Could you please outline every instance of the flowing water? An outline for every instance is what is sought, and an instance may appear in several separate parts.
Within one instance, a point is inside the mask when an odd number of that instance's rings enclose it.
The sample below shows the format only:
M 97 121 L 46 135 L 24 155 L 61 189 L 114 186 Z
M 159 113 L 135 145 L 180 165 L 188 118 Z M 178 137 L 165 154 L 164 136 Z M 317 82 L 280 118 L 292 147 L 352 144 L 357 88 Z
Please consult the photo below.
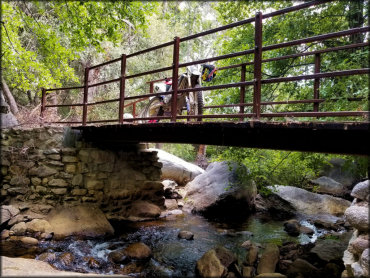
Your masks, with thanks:
M 310 237 L 303 235 L 296 237 L 289 236 L 283 229 L 283 222 L 252 216 L 241 223 L 217 223 L 211 222 L 198 215 L 186 214 L 172 218 L 148 222 L 130 223 L 123 223 L 115 226 L 116 234 L 113 238 L 104 240 L 67 240 L 59 242 L 53 241 L 42 243 L 43 249 L 54 253 L 58 256 L 65 252 L 71 252 L 75 259 L 69 267 L 58 262 L 52 263 L 59 269 L 83 272 L 92 272 L 106 274 L 121 273 L 126 265 L 115 265 L 109 262 L 108 255 L 111 251 L 121 249 L 135 242 L 143 242 L 151 248 L 153 255 L 149 262 L 145 262 L 137 276 L 164 277 L 193 277 L 196 263 L 205 252 L 217 246 L 222 246 L 234 252 L 242 263 L 244 259 L 246 251 L 241 245 L 246 240 L 261 244 L 271 242 L 279 244 L 288 241 L 304 244 L 314 241 L 321 232 L 307 222 L 301 221 L 302 225 L 309 226 L 315 230 L 315 234 Z M 186 230 L 194 233 L 194 240 L 178 239 L 179 230 Z M 94 258 L 101 266 L 94 268 L 89 266 L 88 258 Z

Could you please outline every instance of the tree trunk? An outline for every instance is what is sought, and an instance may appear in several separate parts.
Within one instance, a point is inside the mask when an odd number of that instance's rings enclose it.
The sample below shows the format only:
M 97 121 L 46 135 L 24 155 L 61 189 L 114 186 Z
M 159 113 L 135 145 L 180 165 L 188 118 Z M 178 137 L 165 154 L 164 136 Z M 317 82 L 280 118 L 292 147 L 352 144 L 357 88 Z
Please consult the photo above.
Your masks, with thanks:
M 200 167 L 204 169 L 208 166 L 208 162 L 206 156 L 206 151 L 207 145 L 199 145 L 197 152 L 196 164 Z
M 5 97 L 7 101 L 10 108 L 11 112 L 15 115 L 19 112 L 18 107 L 14 98 L 11 92 L 4 79 L 2 77 L 1 82 L 1 84 L 3 91 Z
M 350 1 L 349 6 L 349 10 L 347 16 L 348 22 L 351 29 L 353 28 L 362 27 L 364 23 L 364 16 L 363 12 L 364 6 L 364 0 L 359 0 L 355 1 Z M 360 33 L 356 34 L 354 34 L 350 36 L 351 42 L 354 43 L 360 43 L 364 41 L 365 35 L 366 34 Z

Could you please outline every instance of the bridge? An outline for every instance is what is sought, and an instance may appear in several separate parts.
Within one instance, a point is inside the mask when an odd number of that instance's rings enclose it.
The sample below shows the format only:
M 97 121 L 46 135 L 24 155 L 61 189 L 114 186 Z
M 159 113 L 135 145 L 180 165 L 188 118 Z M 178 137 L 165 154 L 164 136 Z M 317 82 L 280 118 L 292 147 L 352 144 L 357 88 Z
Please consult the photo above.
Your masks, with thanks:
M 142 142 L 158 142 L 204 144 L 321 152 L 368 155 L 370 138 L 369 133 L 369 111 L 358 110 L 346 111 L 331 111 L 323 110 L 323 104 L 339 101 L 354 102 L 368 102 L 368 97 L 326 98 L 320 95 L 320 85 L 323 79 L 370 74 L 369 68 L 363 68 L 320 72 L 322 54 L 369 47 L 369 42 L 354 43 L 333 47 L 323 48 L 265 59 L 261 55 L 269 51 L 321 42 L 331 39 L 342 38 L 359 34 L 368 34 L 370 26 L 361 27 L 313 36 L 270 45 L 262 45 L 263 20 L 330 2 L 331 1 L 313 1 L 265 14 L 259 12 L 251 18 L 182 38 L 176 37 L 172 41 L 131 54 L 123 54 L 118 58 L 96 65 L 85 68 L 84 82 L 83 86 L 42 89 L 41 118 L 44 119 L 48 109 L 68 107 L 72 109 L 82 109 L 74 115 L 80 116 L 81 120 L 44 121 L 44 124 L 60 124 L 71 125 L 75 129 L 80 130 L 86 140 L 108 146 L 118 146 L 123 143 Z M 216 85 L 199 88 L 181 89 L 177 88 L 177 82 L 173 82 L 172 90 L 164 93 L 153 93 L 153 84 L 164 79 L 149 80 L 149 93 L 128 92 L 126 85 L 128 81 L 150 76 L 171 72 L 172 80 L 177 80 L 180 68 L 237 57 L 250 57 L 254 57 L 248 62 L 218 68 L 219 71 L 231 69 L 240 69 L 240 82 Z M 180 64 L 180 44 L 189 41 L 232 28 L 254 23 L 255 47 L 251 49 Z M 191 92 L 220 90 L 229 88 L 239 88 L 239 102 L 220 105 L 209 105 L 204 107 L 203 115 L 177 115 L 177 95 Z M 262 79 L 262 64 L 299 57 L 314 57 L 313 74 Z M 261 93 L 263 85 L 312 80 L 312 98 L 270 101 Z M 130 59 L 170 47 L 173 51 L 171 66 L 156 69 L 138 73 L 130 74 L 128 67 Z M 171 115 L 148 117 L 137 117 L 137 106 L 145 106 L 151 97 L 171 94 Z M 119 97 L 89 102 L 89 90 L 115 83 L 119 89 Z M 117 103 L 116 119 L 92 119 L 89 114 L 93 106 Z M 91 74 L 105 67 L 118 64 L 120 71 L 120 77 L 95 83 L 88 81 Z M 77 91 L 82 93 L 82 101 L 78 103 L 49 103 L 48 98 L 55 92 Z M 309 106 L 308 110 L 271 112 L 267 107 L 286 106 L 299 104 Z M 246 66 L 253 66 L 253 80 L 246 80 Z M 246 102 L 246 88 L 253 88 L 252 102 Z M 130 111 L 134 118 L 125 118 L 124 113 Z M 215 113 L 220 110 L 225 113 Z

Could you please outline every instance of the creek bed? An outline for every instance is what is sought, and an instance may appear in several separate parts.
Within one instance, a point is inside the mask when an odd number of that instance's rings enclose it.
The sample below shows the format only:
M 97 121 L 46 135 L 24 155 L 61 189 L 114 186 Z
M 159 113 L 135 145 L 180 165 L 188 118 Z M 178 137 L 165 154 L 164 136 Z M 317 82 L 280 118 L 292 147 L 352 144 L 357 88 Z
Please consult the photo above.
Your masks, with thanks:
M 289 236 L 283 229 L 283 221 L 276 221 L 259 217 L 254 215 L 242 222 L 236 223 L 221 223 L 211 222 L 200 216 L 185 213 L 170 220 L 164 218 L 154 221 L 133 223 L 129 222 L 114 224 L 116 233 L 113 238 L 102 240 L 80 240 L 72 239 L 61 241 L 45 241 L 40 244 L 43 251 L 54 253 L 57 257 L 63 253 L 68 252 L 72 254 L 74 259 L 70 265 L 66 265 L 57 260 L 52 263 L 56 268 L 63 270 L 91 273 L 112 274 L 127 274 L 126 265 L 114 265 L 108 259 L 108 254 L 112 251 L 123 248 L 134 242 L 143 242 L 151 248 L 153 255 L 151 259 L 135 268 L 136 276 L 165 277 L 193 277 L 196 263 L 205 252 L 217 246 L 223 246 L 236 254 L 240 262 L 244 261 L 246 250 L 240 245 L 247 240 L 261 244 L 272 242 L 278 244 L 289 241 L 304 244 L 314 241 L 322 231 L 314 228 L 315 234 L 310 237 L 302 234 L 298 237 Z M 186 230 L 194 233 L 194 240 L 178 239 L 179 230 Z M 93 267 L 88 263 L 91 258 L 99 264 Z M 304 225 L 309 226 L 308 222 L 300 221 Z

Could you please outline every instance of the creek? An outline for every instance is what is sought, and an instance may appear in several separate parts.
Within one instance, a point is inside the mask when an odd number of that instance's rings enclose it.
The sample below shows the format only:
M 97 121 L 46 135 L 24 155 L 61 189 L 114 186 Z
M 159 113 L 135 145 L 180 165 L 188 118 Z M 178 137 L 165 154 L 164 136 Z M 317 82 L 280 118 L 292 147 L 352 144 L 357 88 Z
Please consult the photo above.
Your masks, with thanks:
M 60 241 L 43 241 L 40 245 L 42 252 L 53 252 L 57 257 L 66 252 L 71 253 L 74 258 L 73 262 L 69 265 L 64 264 L 57 260 L 51 263 L 57 268 L 63 270 L 89 273 L 112 274 L 128 274 L 127 265 L 115 265 L 108 260 L 108 254 L 112 251 L 123 248 L 134 242 L 143 242 L 151 248 L 153 257 L 148 261 L 139 263 L 132 268 L 132 264 L 129 272 L 136 272 L 135 276 L 144 277 L 193 277 L 195 273 L 195 264 L 205 252 L 217 246 L 222 246 L 232 251 L 242 262 L 247 251 L 241 246 L 244 241 L 249 240 L 262 245 L 268 242 L 280 244 L 284 242 L 293 242 L 304 244 L 312 242 L 325 231 L 318 230 L 307 222 L 301 220 L 301 224 L 314 228 L 315 234 L 310 237 L 302 234 L 298 237 L 289 236 L 283 229 L 283 222 L 264 218 L 253 215 L 244 221 L 237 223 L 218 223 L 209 221 L 198 215 L 184 213 L 183 215 L 167 218 L 163 218 L 155 221 L 114 223 L 115 237 L 103 240 L 85 240 L 71 239 Z M 186 230 L 194 233 L 194 240 L 178 239 L 179 230 Z M 96 262 L 92 267 L 91 258 Z

